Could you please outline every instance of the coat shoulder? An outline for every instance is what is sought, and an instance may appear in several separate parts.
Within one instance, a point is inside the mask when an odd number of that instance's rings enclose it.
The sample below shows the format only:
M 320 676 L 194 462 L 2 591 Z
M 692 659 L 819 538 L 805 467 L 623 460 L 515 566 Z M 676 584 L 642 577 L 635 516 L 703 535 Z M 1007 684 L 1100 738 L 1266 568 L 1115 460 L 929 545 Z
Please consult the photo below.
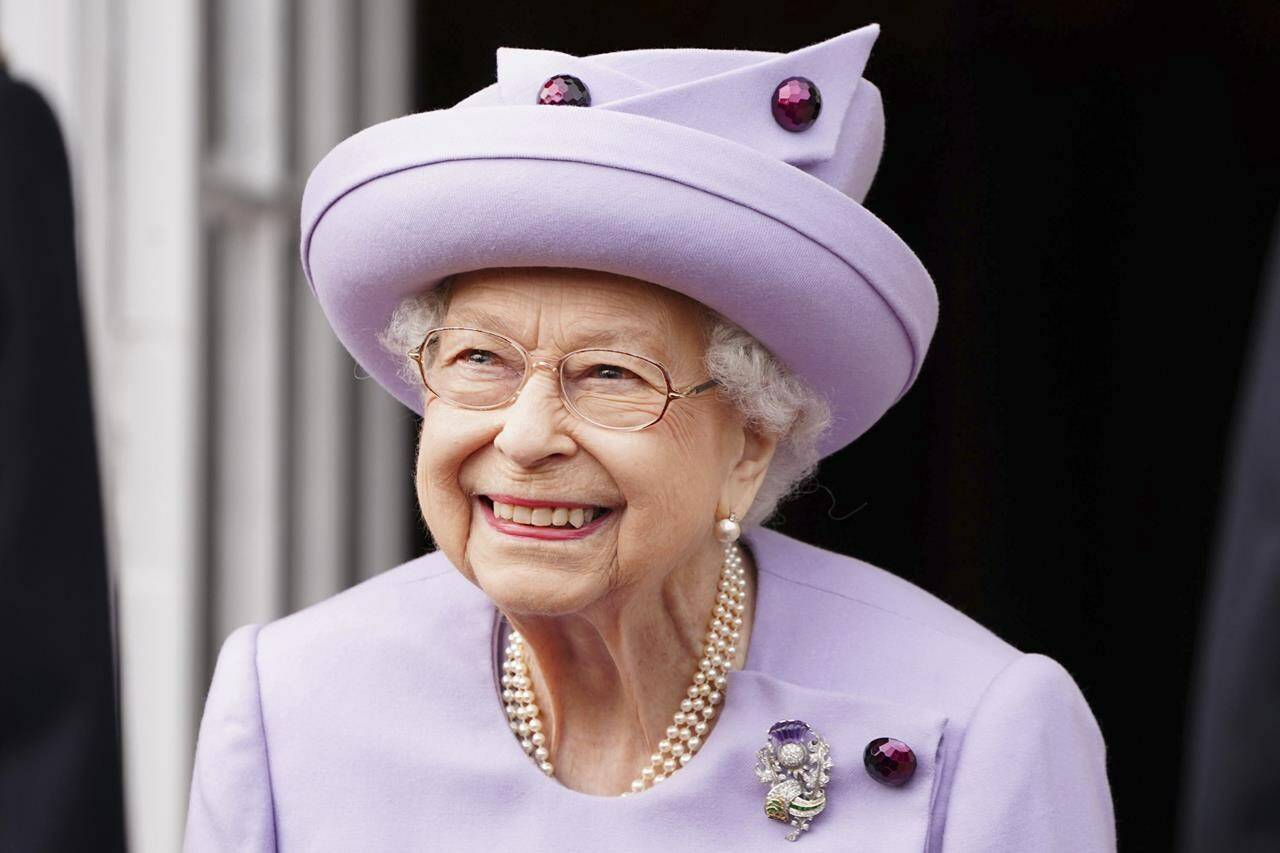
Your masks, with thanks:
M 935 595 L 893 573 L 854 556 L 828 550 L 768 528 L 759 528 L 757 541 L 767 555 L 762 568 L 792 586 L 812 590 L 815 594 L 835 596 L 845 600 L 852 610 L 872 609 L 901 624 L 903 630 L 918 630 L 936 635 L 940 641 L 959 641 L 1011 659 L 1019 654 L 1017 650 L 985 626 Z
M 262 649 L 273 658 L 285 657 L 295 660 L 355 660 L 361 655 L 376 655 L 406 643 L 420 642 L 424 635 L 436 636 L 438 641 L 448 640 L 447 621 L 466 608 L 483 609 L 488 601 L 481 592 L 458 573 L 442 551 L 434 551 L 411 559 L 312 605 L 263 625 L 259 642 Z
M 768 643 L 758 663 L 825 689 L 859 689 L 872 692 L 890 683 L 897 698 L 935 708 L 954 718 L 966 717 L 994 677 L 1024 654 L 965 613 L 920 587 L 864 560 L 818 547 L 768 528 L 755 528 L 747 536 L 760 576 L 761 601 L 755 628 L 782 640 Z M 794 662 L 820 656 L 822 667 L 796 666 Z

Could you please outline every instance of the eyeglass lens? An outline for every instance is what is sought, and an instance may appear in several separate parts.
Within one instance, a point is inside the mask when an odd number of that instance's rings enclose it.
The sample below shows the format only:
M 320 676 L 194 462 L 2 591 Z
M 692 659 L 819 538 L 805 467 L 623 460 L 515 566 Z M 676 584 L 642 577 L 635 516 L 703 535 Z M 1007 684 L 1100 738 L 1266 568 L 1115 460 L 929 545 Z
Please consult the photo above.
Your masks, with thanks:
M 651 423 L 662 414 L 667 398 L 667 383 L 660 368 L 647 360 L 624 353 L 595 349 L 575 353 L 560 364 L 562 390 L 569 406 L 589 421 L 612 428 L 634 428 Z M 479 330 L 445 329 L 431 333 L 423 350 L 423 374 L 428 388 L 444 400 L 466 406 L 495 406 L 510 398 L 524 379 L 525 362 L 522 353 L 503 338 Z

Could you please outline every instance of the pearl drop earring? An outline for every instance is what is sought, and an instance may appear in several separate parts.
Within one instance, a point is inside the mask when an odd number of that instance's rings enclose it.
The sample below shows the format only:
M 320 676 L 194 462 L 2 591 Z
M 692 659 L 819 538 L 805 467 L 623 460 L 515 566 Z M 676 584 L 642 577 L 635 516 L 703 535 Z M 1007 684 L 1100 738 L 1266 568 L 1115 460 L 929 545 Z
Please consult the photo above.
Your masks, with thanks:
M 739 538 L 742 529 L 737 521 L 736 513 L 731 512 L 729 518 L 719 520 L 716 525 L 716 536 L 717 540 L 723 543 L 729 543 L 735 541 Z

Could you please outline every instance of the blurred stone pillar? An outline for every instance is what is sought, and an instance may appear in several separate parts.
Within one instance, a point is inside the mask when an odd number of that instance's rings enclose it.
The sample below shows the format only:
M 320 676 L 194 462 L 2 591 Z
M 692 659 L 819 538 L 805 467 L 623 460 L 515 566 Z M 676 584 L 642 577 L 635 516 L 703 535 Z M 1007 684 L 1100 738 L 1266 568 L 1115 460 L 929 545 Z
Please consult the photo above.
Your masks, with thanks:
M 181 846 L 197 725 L 217 649 L 229 631 L 247 622 L 274 619 L 405 560 L 412 542 L 412 415 L 369 380 L 361 380 L 304 287 L 297 248 L 300 193 L 309 170 L 331 146 L 360 127 L 410 111 L 412 31 L 409 0 L 0 0 L 0 36 L 11 64 L 45 91 L 65 130 L 80 230 L 78 237 L 101 457 L 108 557 L 118 594 L 119 648 L 126 806 L 130 848 L 137 853 L 171 853 Z

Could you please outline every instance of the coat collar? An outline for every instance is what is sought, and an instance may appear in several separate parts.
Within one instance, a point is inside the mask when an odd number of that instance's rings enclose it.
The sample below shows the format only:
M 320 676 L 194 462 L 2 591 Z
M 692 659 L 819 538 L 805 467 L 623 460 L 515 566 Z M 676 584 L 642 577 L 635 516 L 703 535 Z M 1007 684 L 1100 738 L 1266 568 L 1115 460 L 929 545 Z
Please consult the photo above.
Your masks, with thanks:
M 807 835 L 846 839 L 854 837 L 887 839 L 878 850 L 919 850 L 927 848 L 933 805 L 941 776 L 946 716 L 933 709 L 891 702 L 857 684 L 841 685 L 839 674 L 846 656 L 869 653 L 855 644 L 856 630 L 813 615 L 822 590 L 789 582 L 789 567 L 802 543 L 779 532 L 760 527 L 744 530 L 743 539 L 754 558 L 758 573 L 756 617 L 745 669 L 731 671 L 720 717 L 698 757 L 661 786 L 624 800 L 588 796 L 542 777 L 507 730 L 496 683 L 501 659 L 497 609 L 487 597 L 448 566 L 455 583 L 468 589 L 468 623 L 484 627 L 468 633 L 466 689 L 457 707 L 488 736 L 496 737 L 506 773 L 530 776 L 529 786 L 549 808 L 577 811 L 600 809 L 613 820 L 624 814 L 669 821 L 674 804 L 715 815 L 719 843 L 732 839 L 750 849 L 775 835 L 779 844 L 789 828 L 765 817 L 763 806 L 766 788 L 754 775 L 756 756 L 772 723 L 787 719 L 805 720 L 829 743 L 834 764 L 827 790 L 828 806 Z M 900 788 L 890 788 L 872 779 L 863 766 L 863 753 L 870 740 L 886 736 L 905 741 L 916 754 L 918 765 L 912 780 Z M 488 705 L 495 713 L 474 713 Z

